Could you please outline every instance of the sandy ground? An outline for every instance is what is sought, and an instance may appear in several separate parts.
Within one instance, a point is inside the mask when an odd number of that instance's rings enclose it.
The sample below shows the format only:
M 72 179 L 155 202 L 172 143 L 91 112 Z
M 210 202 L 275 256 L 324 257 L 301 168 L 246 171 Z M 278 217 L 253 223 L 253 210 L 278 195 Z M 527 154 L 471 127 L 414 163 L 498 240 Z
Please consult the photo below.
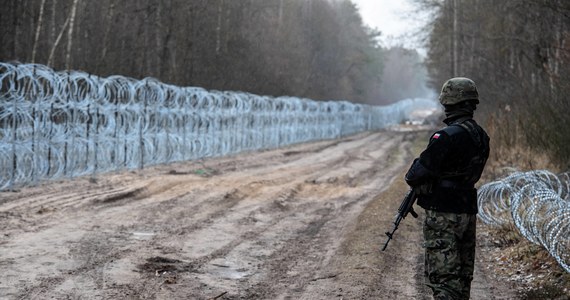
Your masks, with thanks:
M 0 192 L 0 298 L 9 299 L 432 299 L 423 285 L 423 256 L 421 246 L 421 219 L 406 218 L 385 252 L 380 251 L 400 202 L 407 189 L 401 178 L 426 138 L 426 132 L 383 131 L 358 135 L 339 140 L 311 143 L 275 150 L 243 154 L 236 156 L 168 165 L 137 171 L 48 183 L 14 192 Z M 485 274 L 485 268 L 478 266 L 472 293 L 474 299 L 512 299 L 511 294 Z

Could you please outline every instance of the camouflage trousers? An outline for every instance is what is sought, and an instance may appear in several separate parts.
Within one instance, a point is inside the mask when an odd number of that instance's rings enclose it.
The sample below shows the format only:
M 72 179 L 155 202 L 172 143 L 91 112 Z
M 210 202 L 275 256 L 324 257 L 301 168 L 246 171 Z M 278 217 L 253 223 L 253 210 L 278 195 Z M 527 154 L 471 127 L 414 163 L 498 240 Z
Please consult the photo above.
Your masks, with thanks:
M 426 210 L 426 218 L 424 224 L 425 269 L 426 283 L 433 291 L 434 299 L 469 299 L 471 282 L 473 278 L 476 236 L 476 215 L 470 214 L 460 214 L 439 212 L 430 210 Z

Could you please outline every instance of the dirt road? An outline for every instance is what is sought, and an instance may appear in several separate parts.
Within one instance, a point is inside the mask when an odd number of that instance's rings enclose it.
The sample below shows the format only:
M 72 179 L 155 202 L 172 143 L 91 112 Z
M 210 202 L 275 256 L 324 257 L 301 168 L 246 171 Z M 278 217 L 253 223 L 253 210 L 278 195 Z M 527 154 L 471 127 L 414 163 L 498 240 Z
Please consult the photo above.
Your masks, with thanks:
M 357 135 L 340 140 L 318 142 L 281 149 L 158 167 L 139 171 L 50 183 L 0 194 L 0 298 L 5 299 L 387 299 L 430 299 L 422 284 L 421 220 L 406 219 L 386 252 L 379 251 L 385 240 L 383 232 L 389 229 L 399 203 L 406 190 L 401 177 L 424 140 L 426 133 L 384 131 Z M 493 287 L 484 273 L 477 270 L 473 299 L 503 299 L 493 294 Z

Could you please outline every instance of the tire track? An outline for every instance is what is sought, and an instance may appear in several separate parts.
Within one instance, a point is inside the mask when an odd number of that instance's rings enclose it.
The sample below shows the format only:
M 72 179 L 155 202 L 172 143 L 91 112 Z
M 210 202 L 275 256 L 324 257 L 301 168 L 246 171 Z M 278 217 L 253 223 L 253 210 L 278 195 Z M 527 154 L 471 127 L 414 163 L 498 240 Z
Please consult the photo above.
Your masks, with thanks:
M 0 247 L 23 251 L 21 255 L 0 256 L 12 260 L 7 273 L 18 280 L 0 281 L 0 293 L 4 291 L 24 297 L 34 295 L 45 298 L 72 295 L 95 298 L 120 295 L 138 298 L 205 298 L 209 291 L 227 291 L 226 298 L 274 296 L 278 298 L 310 295 L 313 290 L 307 287 L 326 281 L 331 260 L 339 249 L 343 234 L 351 230 L 353 220 L 399 171 L 406 155 L 399 155 L 410 143 L 404 133 L 381 132 L 364 134 L 336 141 L 327 141 L 232 157 L 158 167 L 124 178 L 117 174 L 104 179 L 105 184 L 88 189 L 80 185 L 58 193 L 54 191 L 47 196 L 35 194 L 0 204 L 0 212 L 25 212 L 31 208 L 49 204 L 55 211 L 40 216 L 28 212 L 26 216 L 33 224 L 24 235 L 13 229 Z M 26 264 L 24 257 L 42 255 L 42 250 L 59 268 L 40 268 L 32 278 L 16 271 Z M 47 240 L 36 247 L 20 248 L 39 239 Z M 198 176 L 194 170 L 209 170 L 209 176 Z M 71 282 L 80 283 L 86 291 L 69 286 Z M 54 231 L 67 233 L 53 235 Z M 59 283 L 50 286 L 50 280 Z

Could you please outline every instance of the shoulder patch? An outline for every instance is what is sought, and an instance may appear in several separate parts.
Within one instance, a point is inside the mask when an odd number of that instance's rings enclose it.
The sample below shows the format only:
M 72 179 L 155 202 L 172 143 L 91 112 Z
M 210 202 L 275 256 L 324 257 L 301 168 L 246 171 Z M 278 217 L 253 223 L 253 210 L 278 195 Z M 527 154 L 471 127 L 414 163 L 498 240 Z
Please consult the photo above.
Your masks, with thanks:
M 440 133 L 436 133 L 431 137 L 434 139 L 439 139 L 441 135 Z

